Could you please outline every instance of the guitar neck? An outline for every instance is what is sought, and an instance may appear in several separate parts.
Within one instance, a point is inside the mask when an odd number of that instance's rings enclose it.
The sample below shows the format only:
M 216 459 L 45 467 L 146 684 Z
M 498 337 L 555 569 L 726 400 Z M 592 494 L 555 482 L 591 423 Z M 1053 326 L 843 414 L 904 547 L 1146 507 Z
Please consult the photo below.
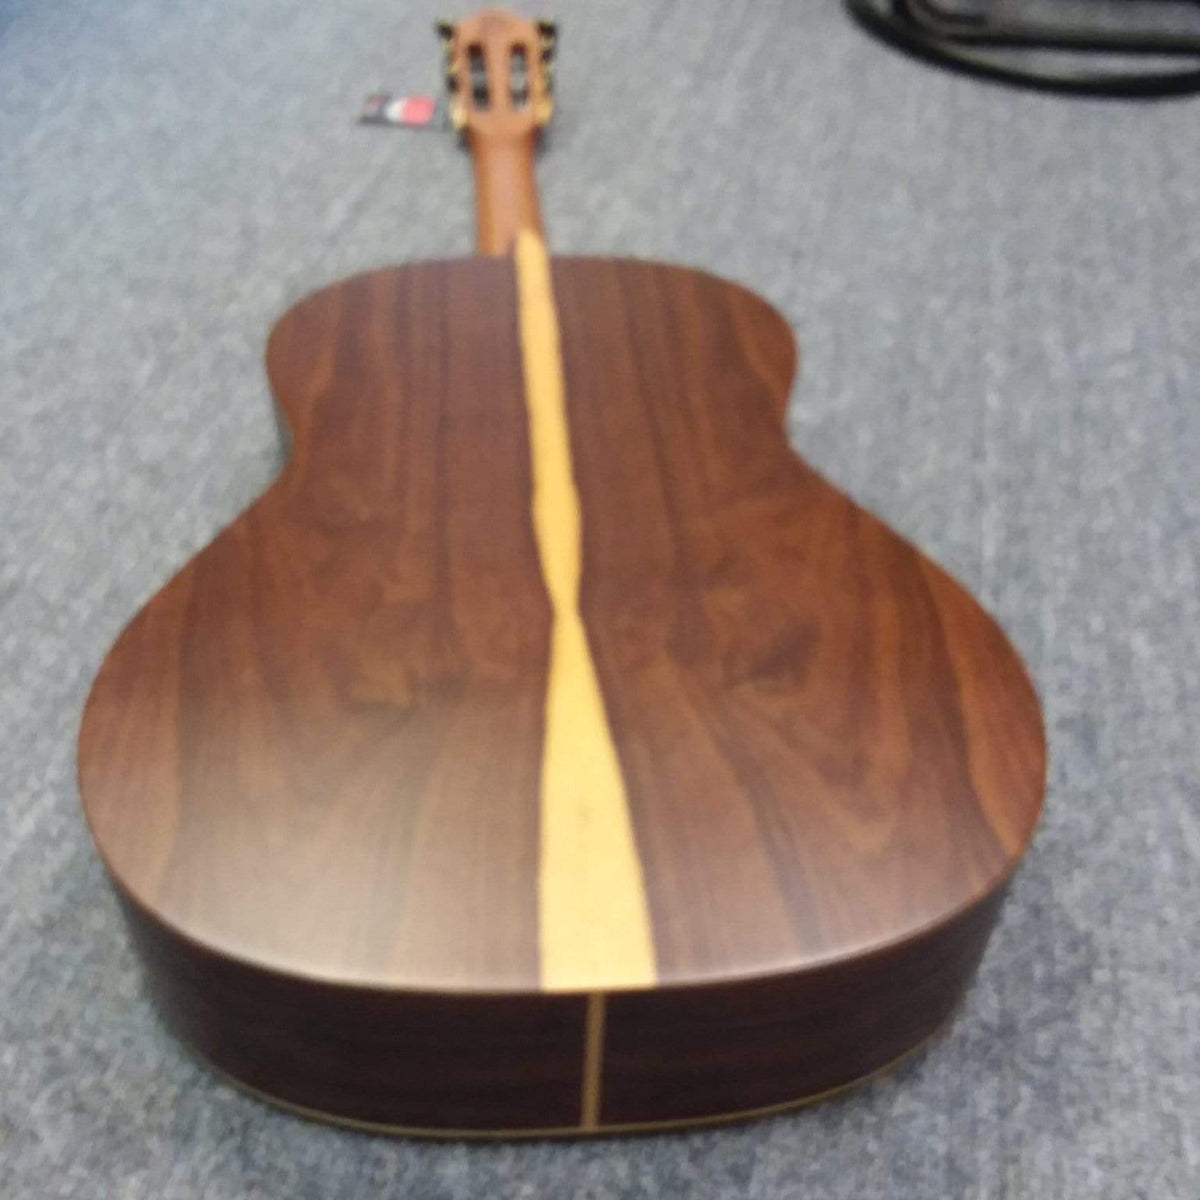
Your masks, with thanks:
M 503 256 L 510 252 L 518 234 L 525 229 L 544 236 L 535 175 L 535 134 L 531 132 L 506 134 L 474 131 L 467 133 L 475 177 L 476 249 L 480 255 Z

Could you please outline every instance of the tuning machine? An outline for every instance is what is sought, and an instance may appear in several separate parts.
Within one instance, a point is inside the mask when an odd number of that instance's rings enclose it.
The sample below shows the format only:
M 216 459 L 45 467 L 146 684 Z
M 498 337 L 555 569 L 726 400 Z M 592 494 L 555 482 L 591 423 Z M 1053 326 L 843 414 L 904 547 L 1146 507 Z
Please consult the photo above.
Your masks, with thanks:
M 549 19 L 541 19 L 536 22 L 539 38 L 539 52 L 544 76 L 549 80 L 553 73 L 553 66 L 557 47 L 558 33 L 557 21 Z
M 460 81 L 457 65 L 456 45 L 457 29 L 456 23 L 448 19 L 437 19 L 434 28 L 443 49 L 443 65 L 444 85 L 451 98 L 448 104 L 448 117 L 453 128 L 461 133 L 466 123 L 466 113 L 462 102 L 457 94 L 460 88 Z
M 553 108 L 553 98 L 555 87 L 555 63 L 558 39 L 558 26 L 555 20 L 543 18 L 536 22 L 539 41 L 539 57 L 544 91 L 547 98 L 539 113 L 539 124 L 548 124 Z
M 446 90 L 452 93 L 458 90 L 458 79 L 454 69 L 455 51 L 454 47 L 455 31 L 455 23 L 446 19 L 440 19 L 435 22 L 435 30 L 443 48 L 443 71 Z

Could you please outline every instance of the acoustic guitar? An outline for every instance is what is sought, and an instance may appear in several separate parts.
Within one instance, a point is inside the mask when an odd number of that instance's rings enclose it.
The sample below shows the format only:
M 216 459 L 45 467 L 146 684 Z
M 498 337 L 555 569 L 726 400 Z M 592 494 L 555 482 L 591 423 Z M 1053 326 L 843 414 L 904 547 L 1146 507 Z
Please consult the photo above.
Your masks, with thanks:
M 797 354 L 787 321 L 752 292 L 703 272 L 643 261 L 547 255 L 534 182 L 535 140 L 550 113 L 554 28 L 491 10 L 444 29 L 453 116 L 471 150 L 477 186 L 477 255 L 369 271 L 304 298 L 273 327 L 265 356 L 269 381 L 290 436 L 290 458 L 267 492 L 163 587 L 122 632 L 96 678 L 82 721 L 78 762 L 83 806 L 167 1023 L 204 1060 L 248 1089 L 303 1112 L 374 1129 L 455 1135 L 592 1134 L 702 1122 L 782 1109 L 864 1080 L 922 1045 L 947 1019 L 971 978 L 1042 803 L 1045 752 L 1038 702 L 1022 664 L 996 623 L 940 568 L 798 459 L 781 427 Z

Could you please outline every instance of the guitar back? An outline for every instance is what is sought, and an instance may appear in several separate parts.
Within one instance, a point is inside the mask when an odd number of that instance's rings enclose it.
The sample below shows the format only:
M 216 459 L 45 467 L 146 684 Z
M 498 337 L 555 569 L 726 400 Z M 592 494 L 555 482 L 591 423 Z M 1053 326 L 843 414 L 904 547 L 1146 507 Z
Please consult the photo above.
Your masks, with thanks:
M 80 787 L 94 836 L 125 903 L 166 1015 L 189 1043 L 241 1083 L 301 1108 L 369 1125 L 462 1133 L 599 1131 L 710 1119 L 792 1103 L 863 1078 L 919 1044 L 945 1019 L 974 969 L 1008 878 L 1030 837 L 1041 802 L 1045 753 L 1037 699 L 1000 629 L 948 575 L 794 457 L 781 430 L 796 352 L 785 321 L 748 291 L 695 271 L 621 259 L 553 259 L 555 328 L 544 328 L 518 256 L 381 269 L 315 293 L 281 319 L 268 344 L 268 376 L 291 437 L 291 459 L 270 489 L 154 597 L 117 640 L 90 694 L 80 738 Z

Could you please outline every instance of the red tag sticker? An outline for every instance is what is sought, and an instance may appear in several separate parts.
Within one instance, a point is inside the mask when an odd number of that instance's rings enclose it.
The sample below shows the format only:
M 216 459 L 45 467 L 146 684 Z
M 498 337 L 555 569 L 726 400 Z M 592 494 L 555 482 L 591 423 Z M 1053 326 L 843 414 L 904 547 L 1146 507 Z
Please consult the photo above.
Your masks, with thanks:
M 360 118 L 365 123 L 424 128 L 431 127 L 439 117 L 440 105 L 436 98 L 427 95 L 405 96 L 394 96 L 389 92 L 380 91 L 370 94 L 364 103 Z
M 436 100 L 430 96 L 408 96 L 395 101 L 393 107 L 399 111 L 392 119 L 400 124 L 411 125 L 426 125 L 431 122 L 436 112 L 437 106 Z

